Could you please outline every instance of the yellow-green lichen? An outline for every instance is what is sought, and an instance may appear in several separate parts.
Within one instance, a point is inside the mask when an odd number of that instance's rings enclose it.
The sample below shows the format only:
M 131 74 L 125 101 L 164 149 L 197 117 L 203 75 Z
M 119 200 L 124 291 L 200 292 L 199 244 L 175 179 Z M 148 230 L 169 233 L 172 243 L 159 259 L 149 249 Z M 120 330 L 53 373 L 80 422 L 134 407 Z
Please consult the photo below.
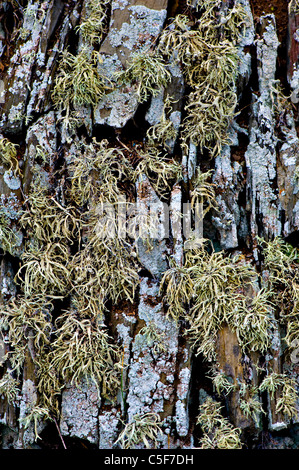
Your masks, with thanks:
M 131 84 L 135 86 L 137 98 L 140 103 L 147 101 L 150 96 L 156 96 L 160 91 L 162 87 L 166 87 L 171 77 L 171 73 L 167 70 L 166 65 L 162 58 L 150 52 L 135 52 L 130 58 L 128 66 L 124 71 L 118 72 L 115 76 L 116 80 L 122 85 Z
M 240 440 L 241 429 L 234 427 L 227 418 L 223 417 L 221 413 L 221 405 L 208 396 L 202 405 L 199 406 L 199 414 L 197 418 L 197 422 L 201 427 L 204 434 L 200 441 L 200 449 L 242 449 L 242 444 Z

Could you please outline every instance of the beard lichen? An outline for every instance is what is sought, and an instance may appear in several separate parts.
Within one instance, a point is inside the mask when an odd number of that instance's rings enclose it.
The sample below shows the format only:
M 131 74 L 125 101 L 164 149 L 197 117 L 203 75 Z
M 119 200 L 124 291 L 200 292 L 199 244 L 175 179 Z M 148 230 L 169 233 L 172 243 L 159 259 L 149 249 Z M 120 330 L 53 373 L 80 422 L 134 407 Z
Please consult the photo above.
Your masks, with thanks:
M 200 441 L 200 449 L 242 449 L 242 444 L 240 439 L 241 429 L 234 427 L 227 418 L 223 417 L 221 410 L 222 409 L 221 405 L 210 397 L 207 397 L 205 401 L 200 406 L 196 424 L 200 425 L 203 431 L 203 436 Z
M 21 173 L 19 166 L 19 163 L 17 157 L 17 149 L 18 145 L 14 144 L 11 142 L 6 138 L 1 138 L 0 141 L 0 160 L 4 167 L 8 167 L 7 170 L 9 172 L 13 171 L 15 175 L 16 176 Z
M 171 74 L 167 69 L 164 60 L 159 55 L 155 55 L 155 53 L 149 51 L 147 52 L 139 52 L 133 53 L 129 60 L 128 67 L 124 70 L 115 74 L 116 79 L 120 85 L 132 84 L 135 86 L 138 102 L 142 103 L 148 100 L 150 96 L 155 96 L 160 92 L 163 87 L 166 87 L 171 78 Z
M 120 385 L 121 354 L 119 348 L 113 344 L 108 334 L 104 325 L 96 318 L 82 318 L 77 310 L 69 310 L 62 314 L 56 321 L 56 338 L 52 345 L 51 358 L 51 362 L 59 377 L 62 383 L 70 383 L 80 386 L 81 379 L 93 380 L 97 386 L 101 385 L 101 392 L 104 397 L 114 397 Z
M 111 4 L 111 0 L 101 0 L 101 2 L 94 0 L 89 0 L 86 4 L 85 9 L 85 13 L 84 17 L 79 26 L 76 27 L 76 31 L 77 31 L 81 34 L 83 41 L 87 44 L 99 44 L 102 40 L 107 27 L 108 9 Z

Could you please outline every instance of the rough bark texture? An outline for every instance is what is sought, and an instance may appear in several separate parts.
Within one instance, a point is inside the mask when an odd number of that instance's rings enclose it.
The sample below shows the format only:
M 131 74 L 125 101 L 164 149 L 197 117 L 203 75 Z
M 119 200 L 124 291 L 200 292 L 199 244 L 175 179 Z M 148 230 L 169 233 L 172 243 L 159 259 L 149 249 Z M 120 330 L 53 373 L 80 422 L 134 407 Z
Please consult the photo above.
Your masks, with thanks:
M 221 443 L 215 422 L 209 431 L 197 417 L 208 396 L 222 405 L 221 415 L 238 431 L 242 448 L 297 448 L 299 440 L 298 398 L 292 401 L 292 412 L 278 405 L 289 379 L 293 391 L 299 388 L 298 339 L 287 331 L 299 331 L 296 294 L 299 289 L 298 265 L 295 255 L 284 269 L 267 259 L 265 246 L 278 240 L 277 253 L 285 240 L 288 251 L 299 246 L 299 141 L 297 136 L 299 95 L 299 8 L 296 1 L 227 0 L 223 1 L 126 0 L 110 1 L 14 0 L 0 3 L 0 156 L 1 230 L 0 405 L 0 448 L 79 448 L 148 447 L 169 448 L 234 447 L 233 443 Z M 213 358 L 200 349 L 205 331 L 199 333 L 197 343 L 192 334 L 192 306 L 197 303 L 198 289 L 182 305 L 181 314 L 171 315 L 171 299 L 164 290 L 170 268 L 177 274 L 186 268 L 187 244 L 180 214 L 195 192 L 197 170 L 209 176 L 205 183 L 214 196 L 203 222 L 203 237 L 211 242 L 206 249 L 211 255 L 210 246 L 225 259 L 237 255 L 238 262 L 254 269 L 249 285 L 240 285 L 233 295 L 248 299 L 247 309 L 262 292 L 268 293 L 262 309 L 272 326 L 267 333 L 268 345 L 260 348 L 240 332 L 229 315 L 220 319 L 210 336 L 215 353 Z M 159 45 L 163 30 L 176 28 L 173 18 L 188 18 L 180 34 L 198 30 L 202 18 L 212 5 L 215 15 L 211 17 L 220 42 L 227 33 L 218 26 L 228 18 L 240 6 L 245 14 L 237 39 L 232 40 L 237 56 L 237 72 L 227 87 L 238 99 L 226 127 L 227 140 L 214 134 L 211 145 L 200 145 L 207 128 L 197 125 L 197 137 L 183 134 L 188 122 L 188 99 L 196 93 L 198 76 L 190 80 L 188 74 L 197 60 L 192 51 L 180 55 L 185 42 L 167 53 Z M 90 212 L 111 180 L 107 171 L 101 183 L 101 169 L 92 167 L 92 158 L 107 138 L 106 149 L 117 149 L 120 166 L 126 161 L 135 175 L 131 179 L 116 169 L 114 155 L 110 155 L 119 197 L 122 193 L 145 214 L 151 211 L 158 216 L 155 225 L 158 234 L 149 246 L 145 237 L 129 238 L 115 253 L 109 244 L 107 271 L 100 271 L 106 251 L 93 252 Z M 25 282 L 33 258 L 30 246 L 38 239 L 44 248 L 44 241 L 37 228 L 39 210 L 30 197 L 38 187 L 55 209 L 51 231 L 59 223 L 56 236 L 50 234 L 47 247 L 60 244 L 64 250 L 55 273 L 64 286 L 58 288 L 52 278 L 44 285 L 48 267 L 38 279 L 36 273 L 45 260 L 42 249 L 35 256 L 30 289 Z M 93 50 L 101 55 L 95 66 L 106 86 L 88 101 L 74 99 L 75 89 L 68 83 L 57 101 L 57 78 L 71 72 L 61 57 L 64 50 L 77 58 L 83 50 L 85 62 L 92 61 Z M 159 76 L 157 67 L 147 74 L 152 90 L 144 100 L 137 94 L 141 78 L 118 82 L 115 74 L 128 69 L 135 53 L 147 56 L 157 50 L 170 79 L 156 88 L 150 74 Z M 55 362 L 61 338 L 61 344 L 80 342 L 74 356 L 80 356 L 81 339 L 91 346 L 91 354 L 82 357 L 82 374 L 65 361 Z M 100 375 L 91 373 L 101 360 L 92 352 L 103 331 L 117 350 L 107 373 L 105 368 L 110 359 L 107 355 Z M 157 182 L 159 167 L 139 166 L 148 151 L 154 160 L 153 148 L 158 149 L 158 160 L 173 163 L 172 172 Z M 87 156 L 92 169 L 80 180 L 86 192 L 91 181 L 89 199 L 78 201 L 76 165 Z M 83 298 L 91 300 L 91 288 L 98 302 L 104 294 L 105 311 L 83 310 Z M 85 329 L 62 333 L 68 315 L 89 325 Z M 102 4 L 102 26 L 84 28 L 88 19 L 95 19 L 95 4 Z M 273 392 L 260 386 L 271 373 L 282 379 Z M 134 274 L 127 270 L 115 292 L 109 289 L 127 261 Z M 137 431 L 135 443 L 120 439 L 135 422 Z M 166 122 L 172 130 L 163 143 L 158 125 Z M 215 370 L 232 388 L 218 387 L 212 377 Z M 64 232 L 60 218 L 71 212 L 79 223 L 67 218 Z M 17 151 L 13 157 L 6 157 L 5 142 Z M 20 314 L 24 299 L 35 304 Z M 204 208 L 208 203 L 207 193 L 200 186 Z M 109 387 L 108 373 L 116 379 L 116 387 Z M 219 290 L 215 289 L 213 308 L 216 312 Z M 248 326 L 259 336 L 259 323 Z M 247 412 L 243 402 L 258 404 Z M 200 121 L 206 108 L 195 109 Z M 108 201 L 113 201 L 112 186 L 108 187 Z M 155 130 L 152 144 L 147 129 Z M 86 263 L 77 264 L 81 251 Z M 158 428 L 156 439 L 147 433 Z M 206 82 L 200 93 L 203 104 Z M 130 291 L 130 278 L 137 286 Z M 163 236 L 167 226 L 171 236 Z M 224 278 L 224 289 L 231 278 Z M 182 284 L 176 290 L 179 299 Z M 37 315 L 44 319 L 38 325 Z

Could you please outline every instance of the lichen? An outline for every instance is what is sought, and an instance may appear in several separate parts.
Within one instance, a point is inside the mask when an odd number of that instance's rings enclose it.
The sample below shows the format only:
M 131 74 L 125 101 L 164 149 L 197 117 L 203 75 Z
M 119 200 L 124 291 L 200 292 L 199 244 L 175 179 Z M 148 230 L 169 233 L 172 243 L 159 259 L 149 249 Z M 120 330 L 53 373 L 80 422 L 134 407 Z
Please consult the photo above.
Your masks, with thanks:
M 186 332 L 192 347 L 196 350 L 196 354 L 203 353 L 208 360 L 215 359 L 215 341 L 217 333 L 224 324 L 228 324 L 237 335 L 241 348 L 265 352 L 270 345 L 270 336 L 274 326 L 270 314 L 272 307 L 270 296 L 270 292 L 261 289 L 257 295 L 250 299 L 243 290 L 255 280 L 256 273 L 250 265 L 243 264 L 236 258 L 227 257 L 221 252 L 209 254 L 203 245 L 200 249 L 187 251 L 184 267 L 177 267 L 171 268 L 165 273 L 161 282 L 161 290 L 165 289 L 165 300 L 169 309 L 167 313 L 178 320 L 182 314 L 188 319 L 190 325 Z
M 91 105 L 95 107 L 107 90 L 112 90 L 112 85 L 109 79 L 99 73 L 98 66 L 102 61 L 100 54 L 85 47 L 76 56 L 66 50 L 62 52 L 58 73 L 56 74 L 54 87 L 52 95 L 54 106 L 63 114 L 62 119 L 66 127 L 71 129 L 77 126 L 79 121 L 76 115 L 75 106 L 86 106 Z
M 162 87 L 166 87 L 171 77 L 170 72 L 166 69 L 166 65 L 162 59 L 149 51 L 145 52 L 133 53 L 130 58 L 127 68 L 123 71 L 115 74 L 115 78 L 121 85 L 126 84 L 134 84 L 136 87 L 136 94 L 140 103 L 147 101 L 150 96 L 155 96 L 158 94 Z
M 152 448 L 151 445 L 157 446 L 157 438 L 159 433 L 162 434 L 159 422 L 160 422 L 160 416 L 156 413 L 146 413 L 142 415 L 135 415 L 130 423 L 126 424 L 115 443 L 115 445 L 119 443 L 122 449 L 134 449 L 137 444 L 141 443 L 147 448 Z

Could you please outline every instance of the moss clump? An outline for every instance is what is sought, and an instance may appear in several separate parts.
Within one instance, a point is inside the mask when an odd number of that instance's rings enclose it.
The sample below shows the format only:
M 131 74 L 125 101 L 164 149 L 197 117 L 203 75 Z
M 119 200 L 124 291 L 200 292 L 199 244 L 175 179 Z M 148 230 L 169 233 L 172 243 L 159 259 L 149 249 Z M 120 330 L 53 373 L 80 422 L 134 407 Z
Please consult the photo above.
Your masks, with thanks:
M 242 444 L 240 440 L 241 429 L 235 427 L 227 420 L 229 419 L 223 417 L 221 413 L 221 405 L 208 397 L 203 404 L 200 405 L 199 410 L 199 414 L 197 418 L 197 422 L 201 427 L 204 433 L 204 434 L 200 441 L 200 449 L 242 449 Z
M 136 445 L 140 444 L 144 444 L 146 448 L 151 448 L 151 441 L 157 448 L 157 439 L 159 432 L 162 436 L 162 431 L 159 424 L 160 418 L 158 414 L 149 412 L 142 415 L 135 415 L 132 420 L 132 422 L 125 425 L 125 427 L 120 434 L 115 444 L 119 443 L 122 449 L 130 449 L 135 448 Z
M 147 101 L 150 96 L 155 96 L 160 92 L 161 88 L 166 86 L 170 80 L 171 76 L 170 72 L 167 70 L 166 65 L 162 58 L 148 51 L 146 52 L 133 53 L 129 61 L 127 69 L 115 75 L 117 82 L 122 85 L 131 84 L 135 85 L 137 98 L 140 103 Z

